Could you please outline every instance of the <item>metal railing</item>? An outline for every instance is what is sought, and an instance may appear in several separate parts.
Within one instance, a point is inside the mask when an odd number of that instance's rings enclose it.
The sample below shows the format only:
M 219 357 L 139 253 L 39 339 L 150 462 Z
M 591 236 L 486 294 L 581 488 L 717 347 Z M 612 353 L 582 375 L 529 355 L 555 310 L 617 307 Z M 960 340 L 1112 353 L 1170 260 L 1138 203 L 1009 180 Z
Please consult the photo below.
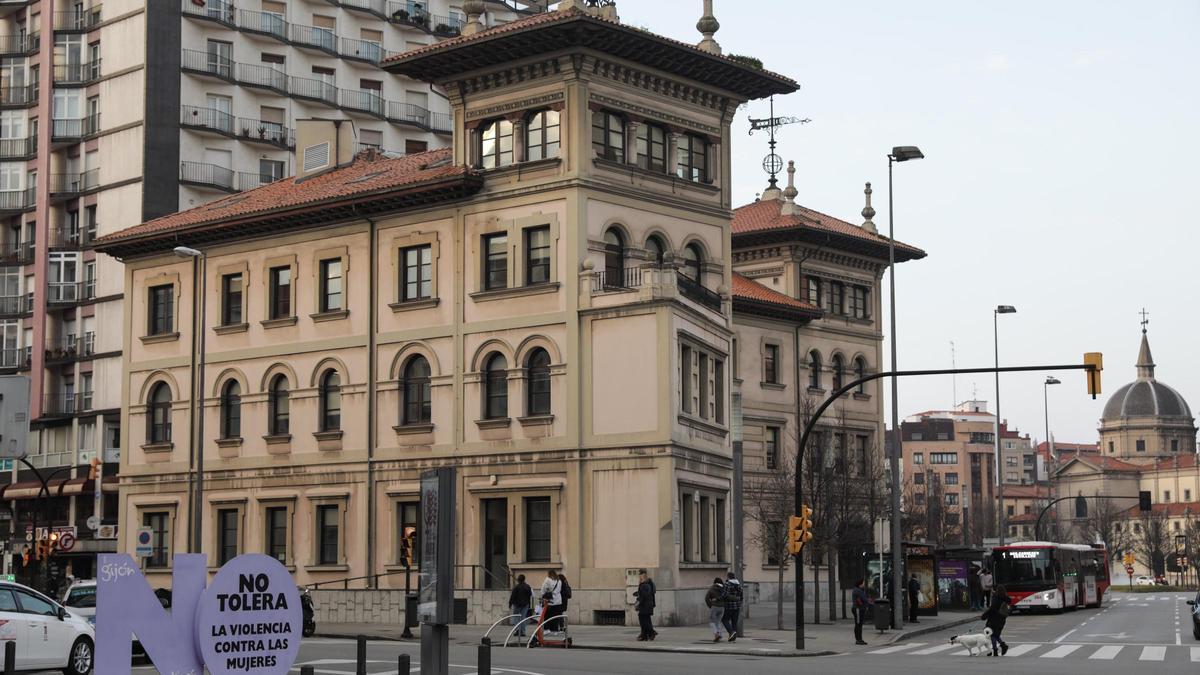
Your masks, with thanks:
M 270 66 L 240 63 L 237 66 L 237 82 L 249 86 L 268 88 L 284 95 L 289 95 L 289 82 L 290 78 L 287 73 Z
M 37 84 L 11 86 L 11 85 L 0 87 L 0 105 L 26 105 L 37 102 Z
M 380 16 L 386 16 L 387 6 L 386 0 L 333 0 L 337 4 L 343 7 L 360 10 L 367 11 Z
M 0 245 L 0 263 L 7 264 L 25 264 L 32 261 L 33 257 L 33 244 L 26 242 L 18 242 L 5 242 Z
M 0 37 L 0 54 L 7 55 L 14 55 L 23 54 L 30 51 L 30 46 L 33 42 L 30 35 L 5 35 Z M 34 34 L 32 37 L 36 38 L 38 34 Z
M 289 33 L 289 23 L 280 14 L 250 10 L 238 10 L 237 27 L 249 32 L 267 35 L 287 42 Z
M 182 0 L 182 13 L 186 16 L 192 16 L 216 21 L 235 28 L 235 11 L 233 5 L 223 0 L 207 0 L 201 4 L 197 4 L 194 0 Z
M 197 50 L 183 49 L 181 59 L 181 69 L 212 75 L 230 81 L 234 79 L 233 75 L 235 62 L 225 56 L 212 52 Z
M 80 173 L 54 174 L 50 175 L 50 194 L 67 195 L 79 194 L 97 188 L 99 184 L 99 168 L 94 168 Z
M 338 37 L 332 29 L 296 24 L 290 24 L 289 29 L 289 39 L 296 46 L 318 49 L 337 56 Z
M 383 60 L 394 53 L 387 50 L 377 41 L 348 38 L 340 38 L 340 53 L 344 58 L 355 59 L 369 62 L 377 65 Z
M 101 5 L 80 9 L 54 12 L 54 30 L 59 31 L 84 31 L 92 29 L 101 22 Z
M 430 126 L 430 111 L 423 107 L 414 104 L 392 101 L 388 101 L 387 118 L 411 122 L 419 125 L 426 126 Z
M 642 283 L 642 269 L 638 267 L 626 267 L 617 274 L 609 275 L 607 270 L 601 270 L 597 272 L 593 282 L 593 292 L 621 290 L 629 290 L 641 287 Z
M 339 104 L 338 88 L 334 84 L 324 80 L 298 77 L 291 77 L 291 92 L 294 96 L 319 101 L 335 107 Z
M 7 159 L 11 159 L 32 157 L 36 155 L 37 144 L 37 140 L 35 136 L 30 136 L 26 138 L 4 139 L 0 139 L 0 158 Z
M 339 95 L 339 106 L 345 109 L 369 113 L 384 118 L 386 114 L 385 106 L 386 102 L 375 90 L 359 90 L 341 89 Z
M 277 123 L 251 118 L 244 118 L 238 117 L 237 122 L 238 132 L 243 139 L 247 140 L 264 142 L 287 148 L 294 147 L 293 131 L 289 128 Z
M 212 108 L 187 105 L 182 105 L 181 111 L 180 125 L 191 128 L 210 129 L 228 135 L 233 135 L 235 131 L 235 119 L 233 115 L 227 112 Z
M 43 415 L 54 415 L 61 416 L 74 414 L 82 410 L 80 403 L 80 397 L 78 393 L 70 393 L 56 392 L 44 394 L 43 411 Z
M 239 172 L 237 187 L 239 191 L 251 190 L 280 180 L 281 179 L 269 174 L 264 174 L 256 172 Z
M 72 451 L 61 451 L 63 452 L 45 453 L 30 455 L 26 458 L 34 466 L 40 469 L 46 468 L 72 466 L 75 461 L 75 453 Z
M 101 70 L 101 59 L 78 63 L 54 64 L 54 83 L 59 84 L 86 84 L 99 78 Z
M 6 348 L 0 350 L 0 368 L 17 368 L 23 365 L 24 350 L 20 348 Z
M 481 565 L 469 564 L 454 564 L 456 575 L 461 578 L 460 570 L 470 570 L 470 583 L 465 586 L 456 584 L 456 588 L 460 590 L 509 590 L 515 578 L 511 570 L 505 568 L 503 577 L 499 576 Z M 399 570 L 370 575 L 366 575 L 313 583 L 306 586 L 311 589 L 340 585 L 343 590 L 349 590 L 351 583 L 363 582 L 363 587 L 377 586 L 379 579 L 407 574 L 418 574 L 419 570 L 415 567 L 410 570 Z M 490 588 L 486 582 L 490 580 L 493 584 Z M 483 579 L 483 584 L 476 583 Z
M 76 334 L 69 334 L 58 338 L 48 338 L 46 348 L 46 360 L 62 360 L 74 358 L 82 355 L 82 342 Z
M 32 190 L 6 190 L 0 191 L 0 211 L 7 211 L 22 210 L 32 207 L 34 204 L 31 198 L 31 194 Z
M 682 295 L 691 300 L 718 312 L 721 310 L 721 297 L 715 292 L 707 288 L 684 274 L 680 273 L 677 276 L 677 285 Z
M 53 228 L 49 231 L 49 245 L 51 249 L 78 249 L 89 245 L 95 237 L 95 233 L 84 230 L 77 227 L 59 227 Z
M 184 161 L 181 166 L 180 180 L 190 183 L 210 186 L 229 191 L 235 191 L 234 180 L 235 175 L 232 169 L 208 163 Z
M 82 283 L 77 282 L 48 282 L 47 287 L 47 302 L 53 304 L 68 304 L 77 302 L 81 299 L 82 291 Z
M 19 315 L 24 313 L 26 308 L 25 295 L 19 295 L 17 296 L 0 296 L 0 315 Z
M 52 140 L 64 141 L 83 138 L 98 133 L 100 129 L 100 114 L 96 113 L 87 117 L 71 119 L 52 119 Z

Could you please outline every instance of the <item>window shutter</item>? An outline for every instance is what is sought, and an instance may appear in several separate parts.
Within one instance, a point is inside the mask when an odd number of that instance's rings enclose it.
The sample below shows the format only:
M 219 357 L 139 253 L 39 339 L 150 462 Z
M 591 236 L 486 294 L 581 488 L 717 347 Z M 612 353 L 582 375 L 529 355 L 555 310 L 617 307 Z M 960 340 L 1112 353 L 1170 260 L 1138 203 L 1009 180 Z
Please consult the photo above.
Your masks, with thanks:
M 303 151 L 303 171 L 310 172 L 328 165 L 330 160 L 330 143 L 327 141 L 316 145 L 307 147 Z

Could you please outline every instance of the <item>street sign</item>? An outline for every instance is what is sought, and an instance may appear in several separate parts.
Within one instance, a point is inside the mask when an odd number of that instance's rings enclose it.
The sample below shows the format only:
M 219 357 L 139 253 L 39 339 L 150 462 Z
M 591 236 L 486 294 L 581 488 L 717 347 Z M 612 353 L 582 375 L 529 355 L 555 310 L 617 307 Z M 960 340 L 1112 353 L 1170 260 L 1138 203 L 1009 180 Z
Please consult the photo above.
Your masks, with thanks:
M 92 531 L 96 531 L 100 527 L 101 521 L 100 517 L 97 515 L 89 516 L 86 522 L 88 529 Z
M 70 552 L 73 548 L 76 542 L 76 536 L 70 533 L 65 533 L 60 536 L 57 544 L 58 548 L 61 552 Z
M 136 539 L 135 555 L 138 557 L 149 557 L 153 555 L 152 536 L 152 529 L 149 527 L 140 527 L 137 532 Z
M 95 539 L 111 540 L 117 538 L 117 525 L 107 524 L 101 524 L 96 531 Z
M 1125 565 L 1125 570 L 1130 577 L 1134 574 L 1134 569 L 1132 565 Z
M 29 432 L 29 414 L 30 380 L 25 376 L 12 375 L 8 376 L 0 376 L 0 458 L 23 459 L 27 453 L 27 440 Z

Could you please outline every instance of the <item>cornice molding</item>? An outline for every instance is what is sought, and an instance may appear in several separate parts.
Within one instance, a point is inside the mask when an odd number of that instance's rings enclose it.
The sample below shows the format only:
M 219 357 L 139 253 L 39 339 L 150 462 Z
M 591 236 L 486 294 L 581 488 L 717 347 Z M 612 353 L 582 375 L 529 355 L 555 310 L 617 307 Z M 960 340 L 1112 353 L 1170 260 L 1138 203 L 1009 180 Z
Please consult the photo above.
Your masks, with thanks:
M 456 83 L 459 94 L 463 96 L 542 79 L 563 73 L 559 59 L 551 58 L 519 65 L 463 79 Z M 448 89 L 455 85 L 447 85 Z
M 565 92 L 554 92 L 539 96 L 531 97 L 478 109 L 468 111 L 466 119 L 472 121 L 488 118 L 512 112 L 526 110 L 545 106 L 549 104 L 565 101 Z
M 720 139 L 721 130 L 716 127 L 696 122 L 686 118 L 665 113 L 661 109 L 651 108 L 634 104 L 627 101 L 596 93 L 591 93 L 590 100 L 601 104 L 605 107 L 624 111 L 648 120 L 689 129 Z
M 630 86 L 653 92 L 657 94 L 714 110 L 720 110 L 727 104 L 727 98 L 695 86 L 685 84 L 638 68 L 597 57 L 591 64 L 591 74 L 605 78 Z

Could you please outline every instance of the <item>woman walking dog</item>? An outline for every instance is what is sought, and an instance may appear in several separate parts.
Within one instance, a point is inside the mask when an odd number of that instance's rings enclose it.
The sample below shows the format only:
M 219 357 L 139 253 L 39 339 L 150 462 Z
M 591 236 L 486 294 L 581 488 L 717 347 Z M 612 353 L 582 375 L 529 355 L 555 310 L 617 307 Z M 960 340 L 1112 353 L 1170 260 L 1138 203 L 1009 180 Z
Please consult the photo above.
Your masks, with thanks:
M 991 630 L 992 657 L 1005 655 L 1008 651 L 1008 645 L 1002 639 L 1002 633 L 1008 617 L 1011 613 L 1011 599 L 1007 594 L 1004 585 L 997 585 L 993 590 L 990 605 L 980 618 L 986 622 L 986 627 Z

